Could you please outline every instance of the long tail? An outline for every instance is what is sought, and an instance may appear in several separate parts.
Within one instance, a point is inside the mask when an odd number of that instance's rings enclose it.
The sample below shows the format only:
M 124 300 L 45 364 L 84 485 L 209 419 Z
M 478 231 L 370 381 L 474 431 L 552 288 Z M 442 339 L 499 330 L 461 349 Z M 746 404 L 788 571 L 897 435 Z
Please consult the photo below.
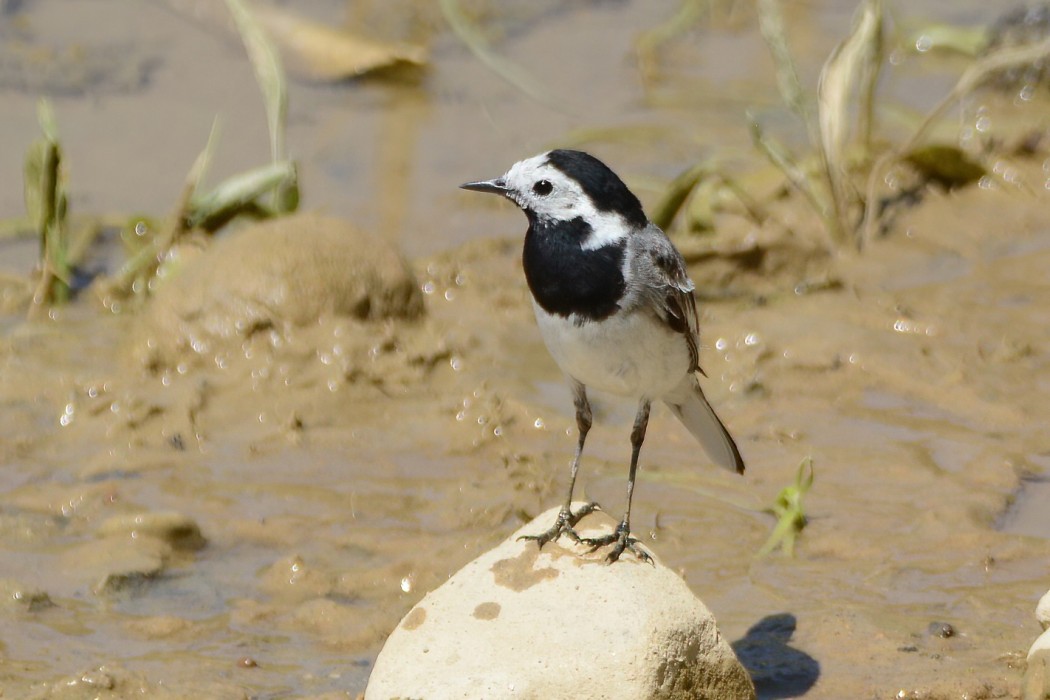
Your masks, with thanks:
M 665 402 L 688 430 L 699 442 L 711 460 L 727 470 L 742 474 L 745 469 L 745 464 L 733 439 L 708 402 L 695 377 L 690 376 L 670 394 L 663 398 Z

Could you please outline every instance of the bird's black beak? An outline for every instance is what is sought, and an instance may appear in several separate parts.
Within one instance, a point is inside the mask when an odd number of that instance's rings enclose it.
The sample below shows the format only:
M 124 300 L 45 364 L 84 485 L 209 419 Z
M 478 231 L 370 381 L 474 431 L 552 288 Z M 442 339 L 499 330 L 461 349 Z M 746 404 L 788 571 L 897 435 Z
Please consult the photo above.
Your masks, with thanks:
M 497 194 L 506 195 L 508 192 L 507 184 L 503 177 L 490 180 L 470 182 L 460 185 L 460 188 L 468 190 Z

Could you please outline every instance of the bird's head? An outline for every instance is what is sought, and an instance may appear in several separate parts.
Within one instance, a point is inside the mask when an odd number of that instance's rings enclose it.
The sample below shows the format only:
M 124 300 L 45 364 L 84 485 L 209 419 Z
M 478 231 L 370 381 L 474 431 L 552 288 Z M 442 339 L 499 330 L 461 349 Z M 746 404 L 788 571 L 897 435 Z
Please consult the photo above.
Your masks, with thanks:
M 639 201 L 616 174 L 597 158 L 580 151 L 557 149 L 517 162 L 503 176 L 488 180 L 464 183 L 461 187 L 469 190 L 500 194 L 515 202 L 532 221 L 557 222 L 581 219 L 589 224 L 594 231 L 610 231 L 645 227 L 648 221 Z

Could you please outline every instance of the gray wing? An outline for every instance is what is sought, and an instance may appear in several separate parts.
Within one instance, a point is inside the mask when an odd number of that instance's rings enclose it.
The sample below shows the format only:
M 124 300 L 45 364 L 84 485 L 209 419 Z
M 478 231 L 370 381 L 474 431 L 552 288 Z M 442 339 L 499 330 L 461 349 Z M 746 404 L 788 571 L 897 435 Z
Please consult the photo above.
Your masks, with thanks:
M 693 370 L 702 372 L 699 363 L 699 328 L 697 308 L 693 294 L 695 286 L 688 276 L 684 259 L 666 235 L 656 225 L 650 224 L 648 228 L 630 237 L 632 271 L 639 284 L 637 291 L 667 324 L 673 330 L 683 335 L 689 349 Z

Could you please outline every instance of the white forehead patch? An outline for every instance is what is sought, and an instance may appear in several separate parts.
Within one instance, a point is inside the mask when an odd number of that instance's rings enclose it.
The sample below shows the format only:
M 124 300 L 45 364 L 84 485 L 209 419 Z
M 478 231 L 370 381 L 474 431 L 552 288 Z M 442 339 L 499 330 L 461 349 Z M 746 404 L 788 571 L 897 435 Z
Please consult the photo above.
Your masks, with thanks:
M 583 249 L 594 249 L 618 242 L 625 238 L 630 228 L 621 215 L 611 212 L 599 211 L 577 182 L 547 162 L 547 152 L 515 163 L 504 176 L 509 197 L 523 209 L 531 212 L 538 218 L 546 220 L 567 221 L 580 218 L 589 224 L 592 230 L 588 238 L 582 244 Z M 543 195 L 533 190 L 540 181 L 549 182 L 552 188 L 549 194 Z

